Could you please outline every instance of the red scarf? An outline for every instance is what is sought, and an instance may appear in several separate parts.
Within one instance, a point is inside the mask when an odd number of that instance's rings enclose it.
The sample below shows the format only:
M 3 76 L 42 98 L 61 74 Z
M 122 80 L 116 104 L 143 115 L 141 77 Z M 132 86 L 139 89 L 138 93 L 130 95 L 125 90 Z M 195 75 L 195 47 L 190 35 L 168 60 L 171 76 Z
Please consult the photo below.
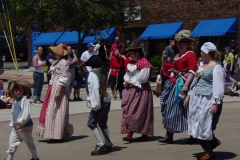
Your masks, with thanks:
M 152 74 L 153 68 L 153 67 L 146 58 L 144 58 L 144 57 L 140 59 L 136 64 L 137 70 L 140 70 L 144 68 L 150 68 L 150 72 L 149 79 L 150 79 Z M 134 61 L 130 62 L 130 63 L 134 64 Z
M 148 61 L 146 58 L 143 58 L 139 60 L 136 65 L 138 70 L 140 70 L 144 68 L 152 68 L 153 67 Z

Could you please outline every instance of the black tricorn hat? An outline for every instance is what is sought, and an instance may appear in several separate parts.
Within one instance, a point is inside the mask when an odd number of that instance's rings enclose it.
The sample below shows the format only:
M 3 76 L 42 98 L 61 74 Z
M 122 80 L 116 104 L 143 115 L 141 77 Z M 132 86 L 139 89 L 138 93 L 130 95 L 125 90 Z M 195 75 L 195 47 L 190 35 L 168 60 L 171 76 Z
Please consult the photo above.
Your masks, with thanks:
M 143 42 L 138 38 L 134 40 L 130 45 L 131 46 L 127 48 L 126 51 L 133 51 L 136 50 L 134 51 L 142 49 Z
M 94 55 L 90 57 L 84 64 L 86 66 L 90 66 L 94 68 L 98 68 L 104 65 L 109 65 L 109 60 L 105 58 L 101 57 L 103 56 Z

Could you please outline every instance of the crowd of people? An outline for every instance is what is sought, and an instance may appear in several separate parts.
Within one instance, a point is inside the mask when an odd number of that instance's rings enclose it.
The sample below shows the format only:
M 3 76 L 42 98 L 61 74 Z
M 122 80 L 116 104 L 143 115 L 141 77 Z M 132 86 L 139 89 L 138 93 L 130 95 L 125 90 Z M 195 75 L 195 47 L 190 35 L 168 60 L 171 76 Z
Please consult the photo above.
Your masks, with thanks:
M 109 55 L 103 39 L 99 39 L 98 44 L 88 43 L 86 51 L 82 53 L 79 59 L 71 46 L 64 44 L 48 47 L 49 54 L 45 61 L 42 59 L 43 47 L 39 46 L 37 49 L 37 53 L 33 58 L 34 74 L 33 72 L 34 83 L 33 102 L 42 105 L 37 128 L 37 135 L 55 142 L 72 136 L 74 129 L 73 125 L 69 123 L 69 105 L 70 97 L 73 87 L 74 101 L 83 101 L 80 97 L 80 90 L 84 78 L 87 95 L 87 106 L 91 109 L 88 120 L 87 125 L 91 130 L 97 142 L 95 147 L 90 155 L 99 155 L 108 153 L 113 151 L 113 145 L 110 139 L 107 122 L 112 100 L 121 100 L 122 118 L 120 128 L 122 134 L 127 134 L 122 139 L 132 144 L 134 132 L 142 135 L 134 140 L 140 142 L 148 141 L 150 136 L 154 136 L 154 121 L 153 98 L 152 90 L 148 81 L 151 77 L 153 67 L 146 58 L 146 53 L 144 49 L 144 43 L 139 39 L 135 39 L 127 49 L 124 44 L 116 36 L 115 43 L 111 46 Z M 239 67 L 239 62 L 235 59 L 239 59 L 237 50 L 232 43 L 235 41 L 230 41 L 230 46 L 225 47 L 226 52 L 224 58 L 223 66 L 218 62 L 223 60 L 214 43 L 208 42 L 204 43 L 201 48 L 201 56 L 199 60 L 193 50 L 193 39 L 190 37 L 191 33 L 189 30 L 182 30 L 175 35 L 174 40 L 170 40 L 170 45 L 167 46 L 163 54 L 161 71 L 156 80 L 157 96 L 160 100 L 162 120 L 162 126 L 166 131 L 166 135 L 158 142 L 170 144 L 174 143 L 173 134 L 181 133 L 187 130 L 190 137 L 187 143 L 199 143 L 205 152 L 200 158 L 200 160 L 206 160 L 215 157 L 213 150 L 222 143 L 215 136 L 213 132 L 216 128 L 221 113 L 224 94 L 228 94 L 231 96 L 239 96 L 236 90 L 237 82 L 233 77 Z M 0 94 L 5 96 L 0 97 L 0 107 L 7 104 L 12 106 L 12 114 L 10 126 L 13 128 L 9 139 L 8 160 L 12 160 L 19 144 L 23 141 L 27 144 L 34 160 L 38 159 L 36 149 L 32 135 L 33 123 L 30 117 L 30 101 L 26 100 L 31 97 L 31 92 L 30 85 L 27 81 L 21 80 L 16 80 L 9 83 L 6 94 L 3 86 L 3 82 L 0 80 Z M 43 85 L 44 69 L 45 64 L 47 67 L 48 88 L 45 95 L 44 102 L 40 100 Z M 106 91 L 110 81 L 111 91 L 111 95 Z M 173 47 L 176 45 L 178 51 L 176 55 Z

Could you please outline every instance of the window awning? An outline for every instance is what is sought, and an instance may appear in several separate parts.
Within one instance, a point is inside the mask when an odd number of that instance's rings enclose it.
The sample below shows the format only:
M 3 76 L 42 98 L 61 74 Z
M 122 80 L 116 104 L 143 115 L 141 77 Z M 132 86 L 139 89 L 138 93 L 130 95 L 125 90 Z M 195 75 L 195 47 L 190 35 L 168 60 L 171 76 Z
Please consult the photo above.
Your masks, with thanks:
M 55 43 L 63 33 L 64 32 L 50 32 L 48 33 L 43 33 L 32 43 L 35 45 L 51 45 L 55 44 Z
M 171 23 L 153 24 L 149 25 L 140 37 L 141 40 L 145 40 L 162 39 L 173 38 L 175 34 L 181 30 L 182 30 L 183 26 L 183 22 L 174 22 L 176 23 Z
M 61 37 L 60 37 L 56 43 L 57 44 L 63 43 L 68 44 L 77 44 L 78 42 L 78 32 L 76 31 L 67 31 L 63 33 Z M 80 33 L 81 38 L 82 37 L 82 33 Z
M 220 36 L 225 35 L 228 33 L 234 33 L 236 32 L 237 22 L 236 24 L 237 19 L 235 18 L 223 18 L 225 19 L 221 19 L 205 20 L 201 20 L 193 31 L 191 35 L 191 37 L 209 36 Z
M 84 42 L 82 43 L 88 43 L 93 42 L 91 43 L 96 43 L 99 38 L 103 38 L 104 39 L 108 42 L 114 42 L 115 40 L 116 32 L 116 28 L 112 27 L 110 28 L 106 28 L 100 31 L 99 34 L 98 34 L 94 36 L 88 36 L 84 38 Z

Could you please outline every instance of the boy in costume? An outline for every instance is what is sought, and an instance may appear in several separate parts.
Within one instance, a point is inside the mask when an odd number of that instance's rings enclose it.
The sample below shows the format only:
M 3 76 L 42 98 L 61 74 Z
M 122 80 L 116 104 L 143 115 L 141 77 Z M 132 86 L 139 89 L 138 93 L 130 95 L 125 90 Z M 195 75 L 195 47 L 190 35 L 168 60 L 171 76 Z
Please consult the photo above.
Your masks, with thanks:
M 11 82 L 9 90 L 10 94 L 15 96 L 14 100 L 12 104 L 12 112 L 11 123 L 9 124 L 12 128 L 9 141 L 9 147 L 7 151 L 8 155 L 7 160 L 13 160 L 14 155 L 17 150 L 19 144 L 23 141 L 25 142 L 29 149 L 32 155 L 32 159 L 30 160 L 39 160 L 37 156 L 36 147 L 34 143 L 34 142 L 32 134 L 33 126 L 33 122 L 30 116 L 30 103 L 26 96 L 24 96 L 30 93 L 30 88 L 28 82 L 24 80 L 16 80 Z
M 107 123 L 109 110 L 110 110 L 111 101 L 111 97 L 110 96 L 107 92 L 106 83 L 107 85 L 106 74 L 107 76 L 106 70 L 109 66 L 109 61 L 106 59 L 97 55 L 94 55 L 87 61 L 85 63 L 86 66 L 90 66 L 94 69 L 89 73 L 88 81 L 89 97 L 88 101 L 92 110 L 90 113 L 88 121 L 88 126 L 92 131 L 96 139 L 97 143 L 95 150 L 91 152 L 91 155 L 98 155 L 105 154 L 111 152 L 112 152 L 112 146 L 111 142 L 109 138 L 109 133 Z M 99 127 L 103 134 L 103 138 L 100 133 L 99 129 Z

